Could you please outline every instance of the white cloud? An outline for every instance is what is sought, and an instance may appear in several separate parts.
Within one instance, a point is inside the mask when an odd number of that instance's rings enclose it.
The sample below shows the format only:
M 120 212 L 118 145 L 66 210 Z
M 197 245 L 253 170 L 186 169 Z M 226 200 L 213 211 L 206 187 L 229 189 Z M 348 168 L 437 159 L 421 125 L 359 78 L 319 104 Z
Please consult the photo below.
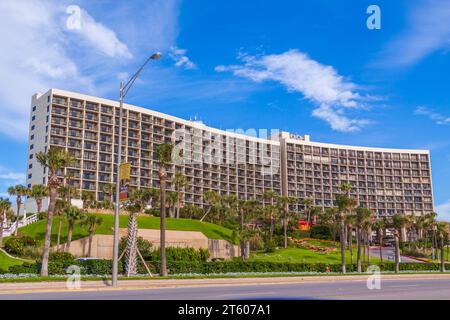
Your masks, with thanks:
M 119 57 L 130 59 L 133 57 L 126 44 L 125 44 L 119 40 L 115 32 L 98 22 L 87 12 L 81 9 L 80 14 L 80 25 L 76 28 L 67 28 L 68 31 L 77 34 L 82 39 L 87 42 L 87 44 L 110 57 Z
M 197 68 L 196 67 L 196 66 L 190 59 L 187 55 L 186 56 L 187 50 L 185 49 L 181 49 L 175 46 L 171 46 L 169 50 L 169 57 L 175 61 L 175 66 L 179 67 L 183 67 L 183 68 L 188 70 Z
M 7 187 L 11 185 L 21 184 L 25 183 L 26 178 L 24 173 L 14 172 L 10 170 L 7 168 L 0 166 L 0 185 L 4 187 Z
M 420 106 L 416 108 L 415 113 L 417 115 L 427 116 L 428 118 L 434 122 L 439 125 L 450 125 L 450 117 L 444 115 L 434 111 L 424 106 Z
M 262 56 L 252 56 L 240 54 L 239 58 L 243 63 L 242 65 L 218 66 L 214 69 L 218 72 L 231 72 L 235 75 L 249 79 L 255 82 L 272 81 L 279 82 L 291 92 L 299 92 L 306 98 L 314 103 L 317 107 L 312 114 L 316 117 L 328 122 L 334 130 L 345 132 L 357 131 L 369 123 L 366 119 L 352 119 L 346 114 L 347 110 L 353 110 L 365 107 L 363 101 L 368 97 L 362 97 L 357 91 L 357 86 L 343 77 L 331 66 L 324 65 L 312 59 L 308 55 L 297 50 L 290 50 L 284 53 Z
M 375 64 L 387 67 L 394 66 L 407 66 L 415 63 L 427 56 L 440 50 L 447 50 L 450 46 L 450 10 L 450 2 L 439 0 L 421 0 L 408 3 L 414 3 L 407 19 L 407 24 L 404 31 L 387 45 L 380 58 L 382 58 Z
M 436 210 L 438 214 L 438 219 L 441 220 L 446 221 L 450 221 L 450 200 L 447 201 L 447 202 L 440 205 L 436 206 Z

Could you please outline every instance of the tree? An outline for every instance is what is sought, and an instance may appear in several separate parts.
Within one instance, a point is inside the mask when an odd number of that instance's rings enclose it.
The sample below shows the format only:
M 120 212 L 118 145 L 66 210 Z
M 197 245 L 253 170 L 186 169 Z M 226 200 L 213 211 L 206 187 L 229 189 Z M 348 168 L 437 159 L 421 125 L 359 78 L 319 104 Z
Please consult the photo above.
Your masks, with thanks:
M 86 190 L 82 190 L 81 195 L 81 199 L 83 202 L 83 209 L 88 209 L 95 200 L 95 193 L 92 191 Z
M 350 254 L 350 264 L 353 265 L 353 227 L 355 224 L 356 220 L 356 216 L 354 215 L 349 215 L 345 217 L 345 221 L 347 226 L 348 246 Z
M 8 199 L 0 198 L 0 249 L 3 245 L 3 229 L 6 216 L 6 213 L 10 210 L 11 206 L 11 202 Z
M 370 210 L 367 208 L 358 208 L 356 211 L 356 229 L 357 251 L 357 270 L 360 274 L 362 272 L 361 253 L 362 236 L 362 232 L 364 228 L 366 225 L 367 221 L 369 221 L 372 214 Z
M 66 219 L 68 223 L 68 230 L 66 246 L 65 248 L 65 252 L 70 252 L 70 248 L 72 239 L 73 231 L 75 224 L 83 219 L 85 215 L 83 211 L 76 207 L 71 206 L 67 208 L 66 208 L 64 212 Z
M 161 276 L 167 276 L 166 249 L 165 237 L 166 235 L 165 231 L 166 227 L 166 201 L 165 197 L 166 193 L 166 181 L 167 177 L 166 166 L 171 162 L 172 156 L 172 152 L 174 147 L 172 144 L 164 143 L 165 144 L 158 145 L 156 150 L 157 160 L 159 163 L 159 169 L 160 195 L 161 218 L 160 221 L 160 247 L 161 269 Z
M 296 198 L 281 196 L 283 197 L 279 197 L 277 201 L 277 206 L 280 213 L 281 211 L 282 222 L 283 220 L 284 240 L 284 248 L 288 248 L 287 232 L 290 213 L 289 206 L 294 204 L 298 201 L 297 200 Z
M 41 262 L 41 276 L 48 276 L 48 259 L 49 255 L 52 226 L 54 210 L 57 197 L 57 190 L 60 185 L 60 181 L 58 177 L 58 172 L 71 164 L 75 162 L 75 158 L 65 151 L 64 149 L 51 147 L 47 153 L 39 152 L 36 156 L 39 163 L 44 167 L 48 169 L 49 178 L 48 179 L 49 199 L 50 198 L 47 217 L 46 231 L 45 235 L 43 252 Z
M 400 269 L 399 270 L 400 258 L 400 236 L 401 230 L 407 226 L 408 222 L 408 221 L 407 217 L 401 214 L 397 214 L 393 216 L 392 221 L 394 229 L 395 247 L 395 272 L 398 273 Z
M 274 229 L 274 224 L 276 217 L 277 208 L 276 205 L 275 205 L 279 196 L 278 193 L 272 190 L 268 190 L 264 193 L 263 197 L 265 200 L 269 200 L 270 201 L 270 205 L 266 208 L 268 213 L 269 213 L 269 240 L 271 241 L 273 237 Z
M 18 233 L 19 223 L 19 219 L 20 211 L 22 203 L 22 197 L 28 195 L 28 191 L 26 187 L 22 185 L 17 185 L 15 186 L 9 187 L 7 193 L 11 196 L 16 196 L 17 213 L 16 218 L 16 228 L 14 233 L 16 237 Z
M 180 218 L 180 212 L 182 193 L 183 190 L 187 184 L 187 180 L 186 178 L 181 171 L 177 171 L 175 174 L 173 180 L 172 178 L 172 183 L 174 184 L 176 196 L 176 207 L 175 218 Z
M 30 196 L 34 198 L 36 202 L 37 207 L 37 211 L 38 213 L 41 212 L 43 198 L 47 196 L 48 194 L 48 190 L 47 186 L 40 184 L 36 185 L 33 185 L 30 192 Z
M 63 215 L 65 211 L 69 206 L 68 202 L 65 202 L 67 201 L 61 199 L 57 199 L 55 204 L 54 215 L 58 217 L 58 222 L 57 241 L 57 247 L 58 251 L 60 250 L 61 238 L 62 223 L 63 219 Z
M 337 208 L 327 208 L 326 210 L 321 212 L 319 215 L 319 219 L 322 224 L 325 224 L 330 226 L 332 230 L 332 236 L 333 240 L 336 240 L 336 235 L 338 211 Z
M 382 264 L 383 262 L 383 250 L 382 252 L 383 244 L 383 231 L 386 227 L 387 224 L 386 217 L 382 218 L 384 219 L 380 219 L 380 218 L 375 221 L 373 226 L 377 233 L 378 243 L 379 241 L 379 248 L 380 260 Z
M 103 219 L 93 214 L 89 214 L 85 216 L 85 218 L 81 221 L 80 225 L 83 227 L 87 227 L 89 234 L 88 256 L 91 257 L 92 249 L 92 245 L 94 233 L 97 227 L 101 225 L 103 223 Z
M 166 198 L 166 203 L 167 207 L 169 210 L 169 217 L 171 218 L 175 217 L 175 211 L 177 203 L 177 200 L 178 196 L 176 192 L 168 192 Z
M 304 211 L 306 213 L 307 219 L 308 227 L 310 226 L 311 218 L 311 211 L 313 207 L 314 202 L 312 198 L 308 197 L 307 197 L 302 200 L 304 201 L 302 201 L 305 208 Z
M 218 206 L 216 205 L 219 205 L 221 200 L 221 196 L 217 193 L 213 191 L 209 190 L 204 193 L 204 201 L 208 204 L 208 208 L 206 212 L 200 220 L 201 221 L 203 221 L 210 212 Z
M 439 240 L 440 256 L 440 271 L 442 272 L 446 272 L 445 266 L 445 262 L 444 249 L 445 245 L 448 241 L 448 237 L 447 224 L 443 223 L 438 223 L 436 227 L 436 235 Z
M 128 277 L 133 276 L 137 274 L 137 246 L 138 230 L 137 213 L 141 212 L 142 208 L 141 204 L 138 202 L 128 204 L 127 209 L 129 213 L 128 229 L 127 236 L 126 248 L 125 257 L 125 272 Z
M 116 184 L 112 183 L 108 183 L 103 186 L 103 193 L 110 198 L 110 201 L 113 202 L 114 195 L 116 190 Z

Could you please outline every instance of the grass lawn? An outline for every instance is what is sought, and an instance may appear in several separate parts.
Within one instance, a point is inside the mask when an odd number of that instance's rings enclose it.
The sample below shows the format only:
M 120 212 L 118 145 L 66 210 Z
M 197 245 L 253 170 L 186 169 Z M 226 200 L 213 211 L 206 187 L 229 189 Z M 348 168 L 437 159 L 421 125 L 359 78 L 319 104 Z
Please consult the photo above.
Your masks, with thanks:
M 23 260 L 15 259 L 8 257 L 4 252 L 0 251 L 0 270 L 8 270 L 11 266 L 23 264 L 24 261 Z
M 232 235 L 232 230 L 223 227 L 215 224 L 204 222 L 200 222 L 199 220 L 166 218 L 166 226 L 167 230 L 193 231 L 197 231 L 201 232 L 210 239 L 224 239 L 233 242 Z M 42 243 L 45 235 L 46 220 L 42 220 L 20 229 L 20 233 L 27 235 Z M 103 218 L 103 224 L 96 229 L 96 234 L 113 234 L 114 215 L 100 214 L 98 216 Z M 159 229 L 160 223 L 160 219 L 156 217 L 150 217 L 140 216 L 138 219 L 138 227 L 144 229 Z M 86 229 L 77 225 L 74 227 L 73 240 L 79 239 L 88 236 L 88 233 Z M 56 217 L 53 222 L 52 233 L 52 244 L 56 244 L 58 225 L 58 217 Z M 120 217 L 120 228 L 126 228 L 128 223 L 128 216 L 124 215 Z M 63 220 L 62 233 L 62 242 L 65 242 L 67 234 L 67 222 Z
M 317 240 L 308 240 L 307 243 L 315 246 L 322 247 L 336 248 L 336 250 L 331 252 L 325 253 L 300 247 L 290 247 L 285 249 L 283 248 L 279 249 L 272 253 L 259 252 L 251 254 L 251 260 L 278 262 L 308 263 L 318 263 L 341 264 L 341 259 L 340 250 L 338 242 L 328 242 Z M 346 250 L 346 259 L 347 263 L 350 263 L 350 251 Z M 356 263 L 356 247 L 353 250 L 353 263 Z M 375 258 L 371 258 L 371 263 L 378 263 L 381 261 Z

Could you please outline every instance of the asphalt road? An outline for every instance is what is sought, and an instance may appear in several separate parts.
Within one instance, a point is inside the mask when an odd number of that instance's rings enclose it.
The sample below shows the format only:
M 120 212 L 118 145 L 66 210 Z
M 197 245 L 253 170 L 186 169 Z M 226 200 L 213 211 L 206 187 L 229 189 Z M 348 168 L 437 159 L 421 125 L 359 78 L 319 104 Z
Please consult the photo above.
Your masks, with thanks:
M 383 259 L 386 261 L 391 261 L 391 262 L 395 261 L 395 248 L 391 247 L 383 247 L 382 251 Z M 378 246 L 372 246 L 370 249 L 370 256 L 375 258 L 379 258 L 380 256 L 380 251 Z M 402 255 L 400 258 L 400 262 L 415 262 L 422 263 L 422 261 L 410 258 Z
M 171 299 L 178 300 L 208 300 L 212 299 L 225 300 L 270 299 L 383 299 L 391 300 L 408 299 L 418 300 L 427 299 L 450 299 L 450 279 L 403 279 L 399 280 L 381 280 L 381 289 L 368 290 L 366 281 L 359 280 L 331 281 L 289 284 L 262 284 L 235 286 L 215 286 L 172 288 L 161 288 L 130 290 L 110 290 L 49 292 L 9 294 L 0 294 L 0 300 L 20 299 L 29 300 L 76 300 L 80 299 L 97 300 L 165 300 Z

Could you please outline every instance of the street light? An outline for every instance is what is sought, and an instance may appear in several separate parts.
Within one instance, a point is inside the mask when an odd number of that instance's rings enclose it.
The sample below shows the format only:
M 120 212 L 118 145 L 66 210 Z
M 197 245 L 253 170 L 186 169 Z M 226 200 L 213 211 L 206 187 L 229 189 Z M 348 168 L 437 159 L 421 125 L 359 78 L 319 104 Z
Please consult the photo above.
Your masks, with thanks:
M 114 229 L 113 252 L 112 282 L 112 287 L 117 287 L 118 276 L 118 272 L 119 228 L 119 218 L 120 202 L 119 198 L 120 194 L 120 169 L 122 153 L 122 140 L 123 118 L 123 106 L 124 100 L 128 92 L 144 68 L 150 60 L 157 60 L 161 57 L 161 53 L 158 52 L 151 55 L 138 70 L 129 80 L 125 85 L 122 80 L 120 84 L 119 107 L 119 120 L 118 149 L 117 172 L 116 183 L 115 208 Z

